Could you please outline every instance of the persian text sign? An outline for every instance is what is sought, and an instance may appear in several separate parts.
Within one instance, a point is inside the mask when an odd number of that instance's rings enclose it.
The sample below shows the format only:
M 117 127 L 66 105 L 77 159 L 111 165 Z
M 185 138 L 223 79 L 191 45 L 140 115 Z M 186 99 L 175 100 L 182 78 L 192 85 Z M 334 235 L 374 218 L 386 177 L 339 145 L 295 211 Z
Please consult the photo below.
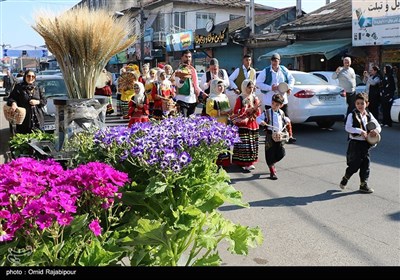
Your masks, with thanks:
M 196 47 L 201 46 L 202 48 L 206 48 L 211 47 L 220 46 L 227 43 L 229 39 L 228 36 L 228 25 L 224 25 L 222 26 L 216 26 L 214 30 L 210 32 L 208 32 L 204 29 L 202 29 L 196 30 L 195 41 Z
M 400 0 L 384 0 L 380 1 L 370 0 L 352 0 L 352 32 L 353 36 L 352 40 L 353 46 L 384 45 L 400 44 Z

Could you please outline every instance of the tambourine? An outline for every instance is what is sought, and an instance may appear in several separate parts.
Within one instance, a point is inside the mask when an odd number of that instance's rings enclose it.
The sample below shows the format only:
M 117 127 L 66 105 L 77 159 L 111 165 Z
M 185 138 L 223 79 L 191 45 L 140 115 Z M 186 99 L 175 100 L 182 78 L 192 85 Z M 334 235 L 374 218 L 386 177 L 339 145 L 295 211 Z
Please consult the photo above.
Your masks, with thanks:
M 282 82 L 278 84 L 278 89 L 279 93 L 283 94 L 287 92 L 289 89 L 289 87 L 287 83 L 286 82 Z
M 366 140 L 370 145 L 375 145 L 379 143 L 381 139 L 381 137 L 379 133 L 373 136 L 369 133 L 368 134 Z M 376 129 L 376 124 L 373 122 L 368 122 L 366 126 L 368 132 L 372 130 Z

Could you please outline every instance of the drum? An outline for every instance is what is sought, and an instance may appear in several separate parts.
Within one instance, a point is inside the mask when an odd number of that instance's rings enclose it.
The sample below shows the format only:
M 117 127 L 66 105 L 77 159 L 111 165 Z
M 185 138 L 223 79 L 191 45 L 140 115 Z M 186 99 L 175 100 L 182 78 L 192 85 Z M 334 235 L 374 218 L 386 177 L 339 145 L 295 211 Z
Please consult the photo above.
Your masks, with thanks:
M 289 138 L 289 133 L 286 131 L 282 131 L 278 132 L 273 132 L 272 135 L 272 139 L 276 142 L 282 142 L 283 144 L 287 142 L 288 142 Z
M 367 136 L 366 141 L 371 145 L 375 145 L 379 143 L 381 139 L 381 137 L 379 133 L 378 133 L 374 136 L 373 136 L 369 133 Z
M 287 92 L 289 89 L 289 87 L 287 83 L 285 82 L 281 82 L 280 84 L 279 82 L 278 89 L 279 93 L 283 94 Z

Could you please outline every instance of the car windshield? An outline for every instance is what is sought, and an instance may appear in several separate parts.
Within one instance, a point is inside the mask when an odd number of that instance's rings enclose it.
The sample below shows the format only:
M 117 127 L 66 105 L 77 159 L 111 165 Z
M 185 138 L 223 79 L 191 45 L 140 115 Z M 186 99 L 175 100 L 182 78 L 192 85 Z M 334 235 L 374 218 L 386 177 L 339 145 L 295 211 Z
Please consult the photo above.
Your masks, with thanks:
M 47 80 L 41 80 L 37 81 L 37 82 L 41 88 L 42 86 L 45 90 L 45 95 L 47 98 L 50 97 L 56 97 L 65 96 L 67 95 L 67 91 L 65 83 L 63 79 L 49 79 Z
M 328 83 L 320 78 L 312 74 L 306 73 L 298 73 L 292 72 L 292 74 L 295 80 L 295 85 L 328 85 Z

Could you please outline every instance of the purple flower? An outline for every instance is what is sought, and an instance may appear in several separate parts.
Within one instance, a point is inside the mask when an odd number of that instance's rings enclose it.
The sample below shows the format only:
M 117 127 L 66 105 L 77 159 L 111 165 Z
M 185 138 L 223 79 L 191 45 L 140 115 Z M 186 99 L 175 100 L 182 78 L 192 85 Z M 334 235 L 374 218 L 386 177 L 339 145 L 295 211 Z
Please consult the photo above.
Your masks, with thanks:
M 99 236 L 101 234 L 102 228 L 100 227 L 99 220 L 97 219 L 95 220 L 93 220 L 89 225 L 89 229 L 93 232 L 95 236 Z

